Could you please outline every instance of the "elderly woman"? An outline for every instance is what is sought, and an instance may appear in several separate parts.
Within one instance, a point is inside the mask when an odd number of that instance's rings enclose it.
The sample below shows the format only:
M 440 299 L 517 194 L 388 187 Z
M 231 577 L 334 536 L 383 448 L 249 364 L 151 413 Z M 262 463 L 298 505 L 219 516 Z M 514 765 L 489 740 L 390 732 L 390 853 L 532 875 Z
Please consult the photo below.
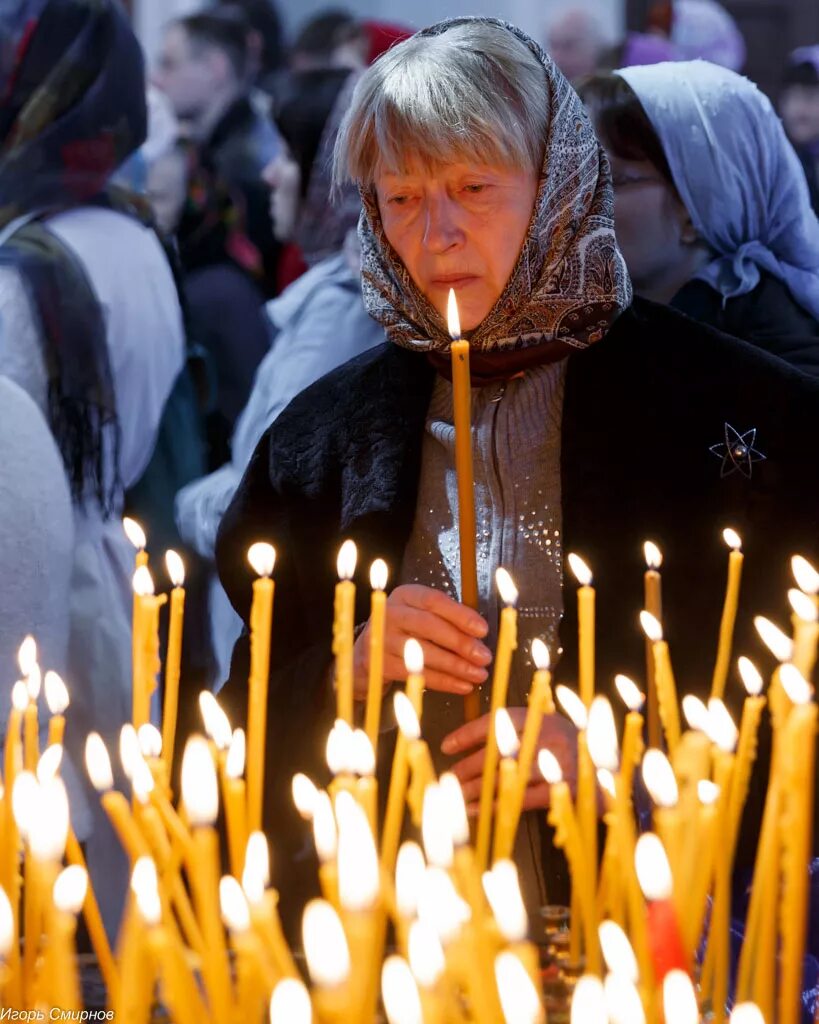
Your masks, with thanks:
M 616 235 L 637 292 L 776 354 L 801 370 L 819 376 L 819 223 L 812 214 L 808 190 L 800 163 L 769 100 L 748 79 L 703 60 L 629 68 L 590 78 L 579 87 L 613 167 Z
M 248 620 L 251 580 L 245 557 L 249 543 L 267 537 L 279 548 L 269 722 L 268 813 L 278 826 L 277 846 L 299 841 L 288 803 L 288 777 L 298 768 L 319 771 L 333 695 L 330 648 L 335 554 L 346 536 L 357 542 L 363 570 L 379 555 L 391 566 L 385 682 L 404 677 L 400 651 L 409 635 L 421 640 L 428 670 L 423 727 L 442 765 L 453 756 L 469 800 L 477 795 L 487 718 L 462 726 L 462 696 L 487 680 L 499 607 L 492 578 L 499 564 L 509 568 L 520 589 L 520 646 L 511 684 L 510 705 L 525 703 L 531 640 L 541 636 L 561 659 L 558 674 L 572 680 L 576 627 L 573 583 L 563 579 L 566 554 L 579 551 L 594 567 L 599 598 L 598 690 L 608 692 L 614 673 L 640 665 L 641 543 L 650 535 L 667 552 L 667 633 L 678 651 L 681 687 L 702 690 L 709 673 L 724 584 L 725 554 L 719 531 L 729 523 L 743 532 L 749 557 L 744 613 L 778 607 L 785 589 L 788 556 L 796 549 L 814 550 L 817 477 L 804 446 L 819 426 L 819 385 L 758 351 L 651 303 L 635 302 L 613 231 L 613 198 L 608 166 L 583 107 L 563 76 L 533 41 L 500 21 L 464 18 L 438 25 L 395 47 L 362 76 L 337 149 L 337 167 L 358 181 L 365 207 L 360 225 L 365 303 L 386 332 L 386 343 L 334 372 L 298 396 L 263 437 L 222 524 L 216 547 L 221 578 L 238 612 Z M 457 499 L 445 305 L 453 287 L 473 350 L 472 424 L 478 516 L 479 612 L 460 605 Z M 571 767 L 564 727 L 557 715 L 546 719 L 541 738 Z M 239 643 L 228 688 L 244 704 L 248 646 Z M 356 694 L 366 693 L 368 632 L 365 626 L 356 643 Z M 521 832 L 517 855 L 537 861 L 537 814 Z M 548 793 L 532 779 L 526 806 L 543 806 Z M 361 586 L 356 622 L 367 623 L 368 592 Z

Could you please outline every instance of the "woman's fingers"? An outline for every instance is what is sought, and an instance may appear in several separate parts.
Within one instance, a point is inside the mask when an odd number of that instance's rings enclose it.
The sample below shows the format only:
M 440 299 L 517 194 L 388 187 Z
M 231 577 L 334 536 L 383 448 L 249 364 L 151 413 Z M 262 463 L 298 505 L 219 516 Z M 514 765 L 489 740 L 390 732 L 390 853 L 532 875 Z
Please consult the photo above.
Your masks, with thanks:
M 388 609 L 402 605 L 430 613 L 447 621 L 461 631 L 474 637 L 483 638 L 488 632 L 488 625 L 479 613 L 453 599 L 441 591 L 417 584 L 399 586 L 390 595 L 388 602 Z
M 427 689 L 441 692 L 445 692 L 463 696 L 469 694 L 474 688 L 474 684 L 459 676 L 455 676 L 429 668 L 425 668 L 424 677 L 425 685 Z M 394 655 L 385 656 L 384 669 L 385 680 L 391 680 L 400 681 L 406 678 L 406 669 L 402 658 Z
M 388 611 L 387 630 L 389 636 L 394 637 L 398 634 L 415 638 L 422 642 L 427 642 L 439 648 L 444 649 L 472 664 L 485 668 L 492 660 L 491 651 L 480 640 L 458 628 L 449 621 L 434 613 L 409 606 L 399 605 Z

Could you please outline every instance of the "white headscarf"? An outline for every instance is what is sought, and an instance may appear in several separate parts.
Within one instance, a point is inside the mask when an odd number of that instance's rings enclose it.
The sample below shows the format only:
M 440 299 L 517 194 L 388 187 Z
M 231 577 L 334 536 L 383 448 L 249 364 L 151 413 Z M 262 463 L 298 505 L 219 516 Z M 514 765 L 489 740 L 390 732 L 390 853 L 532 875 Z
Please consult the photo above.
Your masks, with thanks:
M 636 94 L 661 142 L 677 190 L 698 234 L 719 255 L 697 274 L 727 299 L 748 293 L 756 287 L 763 269 L 784 283 L 797 303 L 819 320 L 819 222 L 812 210 L 803 169 L 769 100 L 747 78 L 702 60 L 626 68 L 617 71 Z

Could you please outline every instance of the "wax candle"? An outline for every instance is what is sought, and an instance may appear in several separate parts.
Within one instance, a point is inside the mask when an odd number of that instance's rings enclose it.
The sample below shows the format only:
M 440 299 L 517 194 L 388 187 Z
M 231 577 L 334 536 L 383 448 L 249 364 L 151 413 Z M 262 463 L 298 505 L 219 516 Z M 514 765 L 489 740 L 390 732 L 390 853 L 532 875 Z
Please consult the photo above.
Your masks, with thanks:
M 508 859 L 512 854 L 519 815 L 515 806 L 519 785 L 519 776 L 516 758 L 520 745 L 519 738 L 508 712 L 505 708 L 499 708 L 495 713 L 495 733 L 498 750 L 501 756 L 498 783 L 497 817 L 493 845 L 493 861 Z
M 439 939 L 433 928 L 426 922 L 414 920 L 409 929 L 407 955 L 412 974 L 418 985 L 423 1020 L 424 1024 L 445 1024 L 447 1011 L 447 999 L 444 989 L 446 965 L 445 956 Z
M 100 795 L 102 805 L 118 837 L 133 865 L 139 857 L 147 855 L 148 851 L 147 845 L 133 819 L 128 802 L 123 794 L 113 789 L 113 775 L 109 756 L 103 740 L 97 733 L 92 732 L 87 737 L 85 749 L 86 767 L 93 786 Z
M 528 941 L 529 922 L 527 913 L 522 897 L 517 869 L 513 861 L 509 859 L 503 859 L 495 862 L 491 870 L 483 874 L 483 886 L 502 940 L 523 965 L 532 983 L 540 986 L 540 970 L 538 953 L 534 944 Z
M 762 712 L 767 701 L 760 695 L 763 683 L 761 675 L 751 661 L 742 656 L 739 660 L 739 670 L 747 695 L 743 705 L 736 759 L 729 805 L 729 834 L 732 844 L 736 842 L 754 763 L 756 758 L 758 731 Z
M 819 609 L 815 598 L 795 589 L 790 589 L 787 594 L 793 611 L 792 622 L 794 640 L 793 663 L 805 678 L 811 677 L 816 659 L 817 641 L 819 634 Z
M 67 687 L 59 675 L 53 671 L 46 671 L 43 682 L 46 701 L 50 714 L 47 744 L 50 746 L 63 743 L 65 728 L 65 712 L 69 705 L 69 696 Z
M 393 955 L 385 959 L 381 972 L 381 987 L 383 1003 L 389 1024 L 422 1024 L 423 1012 L 419 989 L 407 962 L 401 956 Z
M 11 710 L 9 714 L 6 732 L 3 779 L 5 784 L 6 797 L 3 804 L 4 818 L 4 842 L 0 844 L 0 864 L 2 868 L 0 883 L 14 904 L 14 893 L 17 887 L 19 850 L 19 839 L 14 818 L 11 797 L 16 777 L 22 766 L 21 728 L 24 714 L 28 704 L 28 691 L 24 681 L 18 680 L 12 688 Z
M 373 561 L 370 572 L 370 579 L 372 588 L 369 627 L 369 665 L 368 688 L 365 716 L 365 731 L 374 750 L 377 749 L 382 699 L 384 684 L 384 642 L 386 619 L 386 589 L 388 572 L 386 563 L 380 559 Z
M 675 775 L 670 763 L 663 752 L 652 748 L 645 752 L 642 765 L 642 775 L 645 786 L 655 805 L 654 824 L 667 854 L 675 884 L 675 896 L 678 916 L 682 916 L 682 911 L 689 894 L 681 892 L 681 855 L 683 835 L 683 821 L 679 806 L 679 791 Z
M 673 885 L 671 870 L 662 842 L 655 834 L 650 832 L 642 834 L 635 845 L 635 867 L 640 886 L 647 901 L 648 935 L 654 976 L 658 984 L 662 983 L 668 973 L 676 969 L 688 970 L 688 962 L 672 897 Z
M 238 881 L 233 876 L 222 876 L 219 885 L 219 898 L 222 920 L 228 930 L 233 954 L 233 972 L 235 980 L 235 995 L 234 1002 L 243 1020 L 259 1020 L 265 991 L 270 991 L 278 980 L 266 959 L 258 936 L 251 926 L 250 912 L 246 898 Z
M 300 980 L 287 978 L 279 982 L 273 992 L 270 1004 L 270 1024 L 312 1024 L 313 1017 L 310 996 L 305 986 Z
M 278 910 L 279 895 L 275 889 L 268 888 L 270 871 L 267 839 L 262 832 L 251 833 L 248 839 L 242 881 L 242 887 L 249 906 L 251 922 L 271 960 L 278 977 L 298 978 L 299 976 L 293 957 L 285 939 Z
M 165 671 L 165 689 L 162 722 L 162 747 L 168 767 L 172 767 L 175 745 L 181 664 L 185 598 L 185 573 L 183 561 L 175 551 L 169 550 L 166 554 L 166 567 L 173 586 L 170 603 L 168 642 Z
M 156 867 L 151 859 L 145 855 L 134 864 L 131 879 L 131 899 L 121 931 L 120 946 L 120 957 L 122 981 L 116 1002 L 113 1007 L 115 1016 L 135 1024 L 148 1024 L 153 997 L 154 979 L 154 965 L 149 954 L 147 935 L 149 929 L 159 924 L 162 914 Z
M 624 786 L 630 791 L 634 768 L 640 761 L 643 751 L 643 730 L 644 722 L 641 710 L 645 702 L 645 697 L 630 678 L 619 673 L 615 678 L 615 685 L 621 698 L 628 709 L 625 719 L 620 770 Z
M 522 1024 L 541 1024 L 547 1019 L 539 994 L 539 984 L 529 977 L 524 964 L 512 952 L 502 952 L 495 958 L 494 973 L 505 1021 L 518 1021 Z
M 476 860 L 481 870 L 486 867 L 489 853 L 492 825 L 492 814 L 498 758 L 498 751 L 495 730 L 495 713 L 506 704 L 512 655 L 517 646 L 517 613 L 515 607 L 519 593 L 506 569 L 499 568 L 496 573 L 496 581 L 504 607 L 501 614 L 493 677 L 489 725 L 482 776 L 476 844 Z
M 259 543 L 252 545 L 248 552 L 248 560 L 259 578 L 254 582 L 250 621 L 250 663 L 248 707 L 247 754 L 247 771 L 248 828 L 253 831 L 260 830 L 262 823 L 262 808 L 264 784 L 264 767 L 271 636 L 274 593 L 274 583 L 271 577 L 275 564 L 276 553 L 271 544 Z
M 352 1005 L 349 985 L 351 966 L 350 950 L 341 921 L 335 909 L 326 901 L 313 899 L 306 905 L 302 921 L 302 934 L 305 957 L 313 987 L 313 1001 L 315 1009 L 322 1024 L 348 1024 L 353 1019 L 350 1015 Z
M 571 1024 L 605 1024 L 608 1016 L 603 985 L 597 977 L 591 974 L 586 974 L 579 979 L 576 985 L 572 999 L 571 1012 Z
M 732 529 L 728 528 L 723 531 L 723 539 L 730 549 L 727 585 L 720 626 L 717 655 L 712 679 L 711 696 L 719 699 L 723 698 L 731 657 L 734 630 L 738 606 L 743 560 L 740 536 Z
M 148 557 L 146 549 L 147 539 L 144 530 L 138 522 L 132 518 L 125 516 L 122 521 L 123 528 L 129 541 L 136 550 L 135 561 L 135 569 L 148 566 Z
M 351 745 L 351 766 L 356 777 L 353 786 L 353 794 L 356 800 L 365 811 L 373 834 L 378 835 L 377 821 L 378 807 L 378 785 L 375 776 L 376 763 L 375 752 L 366 732 L 357 728 L 352 734 Z M 410 751 L 410 765 L 412 768 L 412 755 Z
M 106 988 L 112 999 L 118 985 L 118 973 L 105 930 L 93 886 L 88 885 L 83 904 L 83 913 L 88 933 Z M 84 855 L 73 829 L 69 829 L 66 845 L 66 859 L 69 865 L 78 868 L 87 873 L 87 868 Z
M 475 610 L 478 606 L 478 594 L 476 556 L 476 528 L 471 421 L 470 345 L 466 339 L 462 338 L 455 291 L 450 289 L 448 301 L 448 330 L 452 339 L 451 362 L 453 397 L 453 419 L 455 431 L 455 457 L 458 494 L 458 515 L 460 558 L 461 602 Z M 477 719 L 480 707 L 478 689 L 465 698 L 465 717 L 467 721 Z
M 76 917 L 83 905 L 88 888 L 88 876 L 84 869 L 70 865 L 61 872 L 54 883 L 52 894 L 53 907 L 47 954 L 48 997 L 52 1005 L 64 1010 L 78 1011 L 83 1008 L 79 986 L 79 976 L 75 964 Z
M 594 694 L 595 658 L 595 592 L 592 586 L 592 572 L 581 557 L 571 552 L 568 557 L 570 567 L 580 585 L 577 593 L 578 609 L 578 642 L 579 646 L 578 669 L 580 697 L 586 707 L 590 707 Z
M 698 804 L 695 843 L 693 854 L 693 871 L 690 884 L 686 891 L 687 897 L 682 926 L 685 952 L 693 960 L 700 942 L 703 922 L 707 908 L 707 899 L 711 886 L 715 851 L 717 819 L 717 801 L 720 795 L 720 788 L 708 780 L 702 780 L 697 784 Z
M 700 1017 L 697 995 L 690 977 L 685 970 L 673 969 L 664 978 L 662 987 L 663 1001 L 663 1014 L 666 1024 L 698 1024 Z
M 231 869 L 234 876 L 240 877 L 244 864 L 244 858 L 247 841 L 247 812 L 246 789 L 243 777 L 246 748 L 244 730 L 236 729 L 233 734 L 230 746 L 225 763 L 225 768 L 222 778 L 222 787 Z
M 395 870 L 395 926 L 397 947 L 405 956 L 408 951 L 410 926 L 417 916 L 420 889 L 426 867 L 424 853 L 416 842 L 409 840 L 402 843 L 397 855 Z
M 335 907 L 338 907 L 338 877 L 336 860 L 338 839 L 336 823 L 331 800 L 326 792 L 320 791 L 317 795 L 314 807 L 312 823 L 313 837 L 319 861 L 319 881 L 322 894 L 325 900 Z
M 641 611 L 640 618 L 642 627 L 653 646 L 655 658 L 659 716 L 662 724 L 670 756 L 673 756 L 680 739 L 680 725 L 676 686 L 674 678 L 667 644 L 663 638 L 662 628 L 658 620 L 646 611 Z
M 136 729 L 151 719 L 151 700 L 156 687 L 156 676 L 159 669 L 159 612 L 166 599 L 165 595 L 155 596 L 153 579 L 147 567 L 142 566 L 134 573 L 133 586 L 135 596 L 133 629 L 134 633 L 133 698 L 133 724 Z
M 400 733 L 407 743 L 407 759 L 411 774 L 411 784 L 407 795 L 413 822 L 417 827 L 421 825 L 424 796 L 428 786 L 434 783 L 436 778 L 432 760 L 428 746 L 421 738 L 420 722 L 411 702 L 405 693 L 399 691 L 394 694 L 394 714 Z
M 24 751 L 24 766 L 27 771 L 35 772 L 39 756 L 39 734 L 38 701 L 42 679 L 41 671 L 37 661 L 37 648 L 33 637 L 28 636 L 23 642 L 18 653 L 18 663 L 26 684 L 28 700 L 23 719 Z
M 346 540 L 342 545 L 338 555 L 337 566 L 339 581 L 336 586 L 333 632 L 333 652 L 335 656 L 335 675 L 337 702 L 337 717 L 352 726 L 353 722 L 353 657 L 355 617 L 355 586 L 352 581 L 355 571 L 357 556 L 356 545 L 350 540 Z
M 662 621 L 662 588 L 660 570 L 662 563 L 662 555 L 660 549 L 651 540 L 644 543 L 644 554 L 647 567 L 644 577 L 644 608 L 659 621 Z M 648 742 L 651 747 L 660 747 L 660 726 L 654 652 L 651 640 L 646 635 L 645 645 L 648 727 Z

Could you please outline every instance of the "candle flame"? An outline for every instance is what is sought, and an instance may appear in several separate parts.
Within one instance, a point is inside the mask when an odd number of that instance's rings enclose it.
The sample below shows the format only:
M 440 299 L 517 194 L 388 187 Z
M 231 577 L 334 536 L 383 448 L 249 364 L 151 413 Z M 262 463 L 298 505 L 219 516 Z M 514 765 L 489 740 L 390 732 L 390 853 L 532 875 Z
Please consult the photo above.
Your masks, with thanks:
M 666 1024 L 698 1024 L 700 1017 L 696 994 L 690 978 L 684 970 L 672 969 L 663 980 L 663 1007 Z
M 471 912 L 469 905 L 458 894 L 447 871 L 439 867 L 431 866 L 426 869 L 421 884 L 418 905 L 418 917 L 431 925 L 445 947 L 457 937 L 466 923 L 470 920 Z
M 455 290 L 451 288 L 449 291 L 447 313 L 448 331 L 452 340 L 457 342 L 461 337 L 461 330 L 459 314 Z
M 36 641 L 31 635 L 27 635 L 21 644 L 18 653 L 18 663 L 21 673 L 25 677 L 31 673 L 37 662 L 37 656 L 38 654 Z
M 270 1002 L 270 1024 L 312 1024 L 312 1008 L 309 994 L 302 981 L 292 978 L 286 978 L 276 984 Z
M 729 753 L 733 751 L 738 739 L 738 730 L 724 702 L 718 698 L 711 698 L 708 703 L 709 720 L 710 724 L 709 737 L 721 750 Z
M 144 758 L 160 758 L 162 751 L 162 737 L 158 728 L 151 723 L 144 723 L 137 731 L 137 736 L 140 750 Z
M 415 916 L 418 908 L 418 899 L 426 868 L 424 855 L 419 845 L 413 841 L 405 841 L 399 849 L 396 861 L 395 878 L 396 903 L 399 915 L 408 919 Z
M 110 758 L 102 737 L 97 732 L 92 732 L 87 737 L 85 747 L 85 759 L 87 772 L 94 788 L 99 793 L 105 792 L 113 788 L 113 776 Z
M 4 889 L 0 885 L 0 959 L 7 959 L 15 940 L 14 929 L 14 920 L 11 905 Z
M 730 1020 L 730 1024 L 765 1024 L 763 1015 L 759 1008 L 754 1003 L 748 1002 L 736 1004 L 731 1014 Z
M 24 712 L 29 702 L 28 688 L 25 680 L 17 680 L 12 688 L 11 695 L 11 700 L 13 708 L 18 712 Z
M 378 558 L 372 564 L 370 570 L 370 583 L 373 590 L 383 591 L 386 587 L 388 578 L 388 568 L 385 560 Z
M 644 609 L 640 614 L 640 624 L 645 634 L 652 643 L 656 643 L 663 640 L 663 632 L 661 623 L 654 615 Z
M 146 535 L 141 525 L 135 519 L 125 516 L 122 520 L 122 525 L 127 538 L 133 547 L 139 550 L 144 550 L 147 543 Z
M 181 771 L 182 800 L 191 826 L 212 826 L 216 820 L 219 806 L 217 776 L 207 741 L 203 737 L 194 735 L 188 739 L 183 755 Z
M 304 951 L 311 979 L 316 986 L 322 988 L 336 988 L 346 981 L 350 972 L 350 955 L 346 937 L 339 916 L 331 905 L 324 900 L 314 899 L 309 902 L 304 911 L 302 922 L 302 934 Z
M 350 752 L 351 756 L 351 766 L 354 773 L 361 777 L 371 777 L 375 774 L 376 762 L 374 749 L 367 733 L 362 729 L 355 729 L 352 735 Z
M 38 795 L 35 801 L 36 810 L 29 827 L 29 844 L 31 853 L 36 860 L 44 862 L 61 862 L 64 856 L 70 825 L 68 795 L 63 781 L 58 777 L 52 777 L 38 786 Z
M 152 926 L 159 925 L 161 918 L 161 905 L 158 888 L 158 879 L 155 863 L 150 857 L 144 856 L 137 859 L 134 865 L 131 877 L 130 887 L 134 894 L 139 912 L 146 923 Z
M 606 769 L 613 772 L 617 770 L 619 765 L 619 754 L 617 733 L 612 708 L 608 699 L 603 696 L 598 696 L 593 699 L 588 712 L 587 735 L 588 748 L 592 761 L 597 769 Z
M 793 611 L 798 618 L 809 623 L 816 622 L 819 617 L 819 611 L 814 598 L 804 593 L 800 590 L 793 588 L 788 590 L 788 599 Z
M 596 976 L 587 974 L 580 978 L 577 984 L 572 999 L 570 1024 L 607 1024 L 608 1014 L 603 986 L 601 982 Z
M 445 772 L 440 776 L 439 785 L 441 792 L 447 803 L 449 821 L 455 845 L 459 847 L 467 844 L 470 840 L 470 829 L 463 792 L 458 778 L 451 772 Z
M 639 689 L 635 683 L 629 677 L 622 674 L 615 675 L 615 685 L 623 702 L 630 711 L 639 712 L 645 701 L 645 696 Z
M 184 584 L 185 580 L 185 569 L 183 560 L 176 551 L 170 549 L 166 551 L 165 557 L 166 569 L 173 586 L 180 589 Z
M 132 787 L 134 795 L 140 804 L 146 804 L 155 786 L 152 774 L 147 764 L 144 759 L 140 758 L 135 764 L 131 778 Z
M 506 606 L 513 607 L 517 604 L 519 594 L 516 586 L 509 572 L 504 567 L 500 567 L 496 570 L 495 577 L 496 583 L 501 599 Z
M 318 790 L 310 778 L 302 773 L 297 773 L 292 779 L 292 794 L 294 803 L 302 819 L 306 821 L 312 821 Z
M 149 570 L 146 566 L 139 566 L 134 573 L 132 584 L 134 593 L 139 597 L 149 597 L 154 595 L 155 591 L 153 579 Z
M 591 570 L 584 560 L 578 555 L 574 553 L 569 553 L 568 558 L 569 566 L 577 581 L 582 586 L 590 586 L 592 582 L 592 574 Z
M 338 822 L 338 850 L 337 854 L 339 899 L 342 908 L 347 911 L 365 911 L 373 907 L 378 897 L 380 880 L 379 859 L 374 837 L 366 813 L 350 793 L 342 792 L 337 796 L 336 811 Z
M 357 558 L 357 549 L 354 541 L 347 539 L 342 545 L 339 551 L 337 561 L 337 574 L 341 580 L 351 580 L 355 573 Z
M 800 555 L 794 555 L 791 560 L 791 568 L 798 587 L 807 594 L 816 595 L 819 591 L 819 573 L 809 561 Z
M 329 769 L 333 775 L 346 774 L 351 774 L 353 770 L 353 753 L 352 749 L 353 741 L 353 731 L 349 724 L 342 719 L 337 719 L 328 735 L 325 752 L 325 756 Z
M 731 550 L 737 551 L 741 550 L 742 544 L 741 538 L 737 532 L 731 528 L 725 528 L 722 535 L 725 543 Z
M 393 700 L 395 717 L 401 734 L 409 741 L 419 740 L 420 736 L 420 724 L 414 708 L 411 702 L 404 692 L 396 691 Z
M 549 750 L 544 748 L 539 751 L 538 756 L 538 768 L 545 781 L 551 785 L 557 784 L 562 782 L 563 778 L 562 770 L 559 762 L 553 753 Z
M 650 901 L 658 901 L 670 899 L 673 889 L 672 874 L 663 844 L 656 834 L 649 832 L 641 835 L 637 841 L 635 851 L 635 866 L 639 884 L 646 899 Z
M 11 794 L 13 818 L 22 839 L 27 840 L 39 807 L 39 793 L 40 787 L 34 774 L 28 771 L 20 771 L 15 778 Z
M 410 638 L 405 642 L 403 655 L 406 670 L 408 674 L 420 675 L 424 670 L 424 658 L 423 649 L 420 643 L 414 638 Z
M 697 793 L 699 801 L 703 806 L 709 806 L 715 804 L 720 794 L 720 787 L 709 780 L 700 780 L 697 784 Z
M 616 799 L 616 785 L 613 773 L 607 769 L 599 769 L 595 772 L 599 787 L 613 800 Z
M 391 955 L 383 963 L 381 974 L 381 989 L 385 1011 L 389 1024 L 422 1024 L 423 1016 L 418 986 L 406 961 L 401 956 Z
M 483 888 L 501 934 L 507 943 L 516 943 L 525 941 L 528 931 L 528 917 L 522 898 L 517 868 L 511 860 L 503 859 L 495 862 L 491 870 L 484 873 L 482 877 Z
M 663 559 L 662 554 L 658 546 L 653 541 L 646 541 L 644 544 L 644 556 L 648 569 L 653 570 L 657 570 L 661 568 Z
M 233 731 L 226 759 L 225 766 L 225 773 L 228 778 L 233 779 L 239 779 L 244 775 L 246 756 L 246 736 L 243 729 L 238 728 Z
M 448 806 L 446 798 L 442 793 L 438 784 L 433 783 L 426 786 L 423 796 L 422 821 L 422 839 L 427 862 L 431 865 L 448 869 L 452 865 L 454 853 L 453 837 L 448 818 Z
M 444 953 L 438 936 L 428 923 L 416 920 L 410 925 L 408 940 L 408 956 L 410 967 L 415 978 L 421 988 L 430 989 L 442 978 L 446 966 Z
M 650 749 L 645 752 L 642 764 L 642 776 L 647 789 L 652 799 L 657 806 L 665 808 L 673 808 L 679 801 L 679 790 L 672 766 L 665 754 L 659 749 Z
M 211 691 L 204 690 L 199 693 L 199 705 L 205 731 L 207 735 L 214 743 L 218 750 L 223 751 L 227 750 L 230 746 L 232 738 L 232 728 L 228 717 Z
M 131 781 L 137 763 L 142 759 L 142 755 L 137 734 L 132 724 L 126 723 L 121 727 L 119 742 L 119 757 L 126 777 Z
M 63 756 L 63 746 L 60 744 L 52 744 L 43 752 L 39 759 L 36 770 L 36 776 L 38 781 L 42 784 L 53 778 L 57 777 L 59 772 Z
M 581 731 L 586 729 L 588 721 L 588 714 L 582 701 L 575 691 L 563 685 L 557 685 L 555 693 L 559 704 L 577 729 Z
M 88 878 L 87 871 L 79 865 L 69 865 L 60 872 L 53 885 L 52 896 L 54 904 L 60 912 L 78 915 L 85 901 L 88 889 Z
M 635 983 L 621 974 L 609 973 L 604 982 L 604 991 L 608 1015 L 610 1024 L 645 1024 L 645 1012 Z
M 762 616 L 755 616 L 754 625 L 763 642 L 778 661 L 783 662 L 790 662 L 793 652 L 793 642 L 781 629 L 768 619 Z
M 495 979 L 505 1024 L 538 1024 L 545 1019 L 539 994 L 520 959 L 511 952 L 506 951 L 498 954 L 494 962 Z
M 272 576 L 275 566 L 276 558 L 276 550 L 271 544 L 264 542 L 258 542 L 251 545 L 247 553 L 248 561 L 255 574 L 259 577 L 268 577 Z
M 64 714 L 69 705 L 69 695 L 68 690 L 63 680 L 55 671 L 48 670 L 44 678 L 44 688 L 46 701 L 49 711 L 53 715 L 60 715 Z
M 702 700 L 698 697 L 691 694 L 686 694 L 682 700 L 682 707 L 684 716 L 688 724 L 691 729 L 703 733 L 707 735 L 710 727 L 710 722 L 708 709 Z
M 270 880 L 270 855 L 267 839 L 263 832 L 256 831 L 249 835 L 246 847 L 242 879 L 242 888 L 250 905 L 259 906 L 263 901 L 265 889 Z
M 501 757 L 506 758 L 512 758 L 516 756 L 520 746 L 520 741 L 510 715 L 506 708 L 500 708 L 496 710 L 494 719 L 496 743 Z
M 313 813 L 313 818 L 312 822 L 314 842 L 320 861 L 325 864 L 335 859 L 338 846 L 338 837 L 336 823 L 331 802 L 327 793 L 322 790 L 317 793 Z
M 793 704 L 800 705 L 808 703 L 811 699 L 813 692 L 813 688 L 795 666 L 791 664 L 785 664 L 780 667 L 780 680 L 787 696 Z
M 636 984 L 639 979 L 638 965 L 634 951 L 628 938 L 623 930 L 615 921 L 605 920 L 599 925 L 598 932 L 603 957 L 610 972 L 622 976 L 630 982 Z
M 547 671 L 550 667 L 550 656 L 548 646 L 539 638 L 535 638 L 532 642 L 531 651 L 532 659 L 537 670 L 542 671 Z
M 26 678 L 26 685 L 29 702 L 35 704 L 38 699 L 42 682 L 42 676 L 40 666 L 35 663 L 32 667 Z
M 761 693 L 763 686 L 763 677 L 752 661 L 745 656 L 741 656 L 738 660 L 739 673 L 746 691 L 749 696 L 757 696 Z
M 233 876 L 224 876 L 220 879 L 219 888 L 219 895 L 222 920 L 231 933 L 245 934 L 250 928 L 250 914 L 247 900 L 238 881 Z

